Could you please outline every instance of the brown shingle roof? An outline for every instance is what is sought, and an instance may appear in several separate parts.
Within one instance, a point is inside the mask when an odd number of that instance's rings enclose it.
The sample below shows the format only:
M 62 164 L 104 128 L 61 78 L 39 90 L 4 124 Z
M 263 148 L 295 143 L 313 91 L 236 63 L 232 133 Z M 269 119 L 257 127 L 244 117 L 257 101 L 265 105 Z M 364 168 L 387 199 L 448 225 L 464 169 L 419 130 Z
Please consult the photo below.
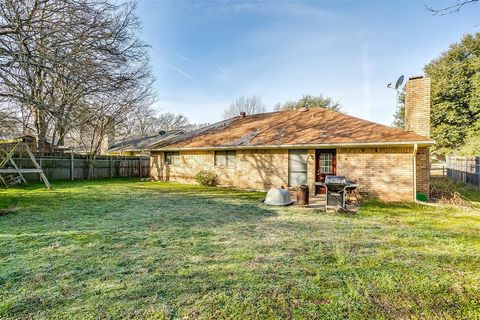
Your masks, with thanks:
M 251 147 L 282 147 L 307 145 L 341 145 L 382 144 L 389 143 L 393 144 L 410 143 L 432 144 L 435 142 L 429 138 L 413 133 L 364 120 L 338 112 L 321 108 L 315 108 L 304 112 L 296 111 L 286 111 L 249 115 L 243 118 L 239 116 L 208 126 L 174 138 L 165 143 L 153 144 L 151 149 L 175 149 L 182 148 L 193 149 Z
M 166 142 L 176 136 L 186 132 L 183 130 L 171 130 L 169 131 L 165 131 L 161 134 L 157 133 L 148 135 L 128 137 L 128 138 L 115 142 L 107 151 L 111 152 L 126 151 L 138 151 L 150 148 L 148 147 L 153 144 L 158 144 L 161 142 Z

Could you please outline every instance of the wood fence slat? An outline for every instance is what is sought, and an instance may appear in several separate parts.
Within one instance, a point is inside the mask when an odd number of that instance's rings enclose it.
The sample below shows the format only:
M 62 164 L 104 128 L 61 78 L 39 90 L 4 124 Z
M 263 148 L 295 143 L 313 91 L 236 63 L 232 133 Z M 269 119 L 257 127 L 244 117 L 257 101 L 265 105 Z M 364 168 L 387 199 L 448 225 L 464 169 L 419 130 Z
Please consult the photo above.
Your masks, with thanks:
M 25 158 L 20 155 L 15 158 L 12 157 L 18 166 L 30 170 L 24 175 L 25 181 L 36 181 L 43 178 L 38 176 L 37 165 L 42 168 L 45 175 L 48 180 L 68 179 L 70 180 L 83 179 L 99 179 L 124 177 L 132 178 L 137 177 L 141 178 L 149 176 L 150 162 L 148 157 L 99 156 L 91 164 L 91 170 L 88 169 L 89 165 L 87 160 L 84 156 L 69 154 L 67 155 L 61 155 L 47 156 L 49 155 L 36 156 L 37 163 L 32 165 L 31 161 L 25 161 Z M 8 171 L 9 167 L 4 169 Z

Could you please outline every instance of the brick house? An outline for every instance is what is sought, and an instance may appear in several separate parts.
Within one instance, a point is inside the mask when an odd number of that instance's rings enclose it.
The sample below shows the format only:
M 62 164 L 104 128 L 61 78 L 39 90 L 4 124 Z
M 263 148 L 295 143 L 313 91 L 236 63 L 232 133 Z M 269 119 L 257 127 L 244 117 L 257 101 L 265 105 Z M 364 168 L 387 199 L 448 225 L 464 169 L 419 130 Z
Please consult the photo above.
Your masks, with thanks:
M 194 183 L 197 172 L 201 170 L 212 170 L 218 175 L 220 185 L 249 189 L 266 190 L 272 187 L 294 187 L 300 184 L 306 184 L 316 192 L 321 191 L 314 188 L 314 182 L 321 181 L 328 174 L 344 175 L 360 184 L 362 193 L 389 201 L 413 201 L 417 192 L 429 194 L 429 147 L 435 142 L 429 138 L 430 122 L 430 82 L 428 78 L 416 77 L 409 80 L 406 87 L 406 116 L 407 130 L 396 129 L 323 108 L 305 109 L 238 116 L 151 146 L 151 177 L 156 180 Z

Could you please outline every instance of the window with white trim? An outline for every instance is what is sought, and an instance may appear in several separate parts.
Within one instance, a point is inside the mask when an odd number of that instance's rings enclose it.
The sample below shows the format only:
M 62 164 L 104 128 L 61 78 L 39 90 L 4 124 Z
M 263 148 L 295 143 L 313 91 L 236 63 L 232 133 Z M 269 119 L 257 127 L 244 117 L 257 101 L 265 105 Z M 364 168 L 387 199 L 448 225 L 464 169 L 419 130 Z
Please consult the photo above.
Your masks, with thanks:
M 165 152 L 165 163 L 168 164 L 178 164 L 179 162 L 179 152 Z
M 236 151 L 234 150 L 228 150 L 224 151 L 215 151 L 215 157 L 214 162 L 215 160 L 215 166 L 223 166 L 230 167 L 234 168 L 236 165 Z
M 333 154 L 331 153 L 321 153 L 320 156 L 320 172 L 323 173 L 332 174 L 334 173 L 333 168 Z

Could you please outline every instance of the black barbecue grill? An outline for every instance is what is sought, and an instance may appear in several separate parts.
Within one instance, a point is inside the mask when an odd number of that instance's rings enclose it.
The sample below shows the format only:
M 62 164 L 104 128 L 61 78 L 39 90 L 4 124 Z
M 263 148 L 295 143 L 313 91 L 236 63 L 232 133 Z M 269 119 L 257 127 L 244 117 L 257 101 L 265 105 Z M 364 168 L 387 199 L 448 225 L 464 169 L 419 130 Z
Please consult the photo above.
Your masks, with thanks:
M 345 176 L 337 176 L 329 175 L 325 177 L 324 184 L 327 190 L 326 199 L 326 203 L 327 207 L 339 207 L 346 210 L 346 194 L 354 192 L 358 185 L 353 181 L 347 180 Z

